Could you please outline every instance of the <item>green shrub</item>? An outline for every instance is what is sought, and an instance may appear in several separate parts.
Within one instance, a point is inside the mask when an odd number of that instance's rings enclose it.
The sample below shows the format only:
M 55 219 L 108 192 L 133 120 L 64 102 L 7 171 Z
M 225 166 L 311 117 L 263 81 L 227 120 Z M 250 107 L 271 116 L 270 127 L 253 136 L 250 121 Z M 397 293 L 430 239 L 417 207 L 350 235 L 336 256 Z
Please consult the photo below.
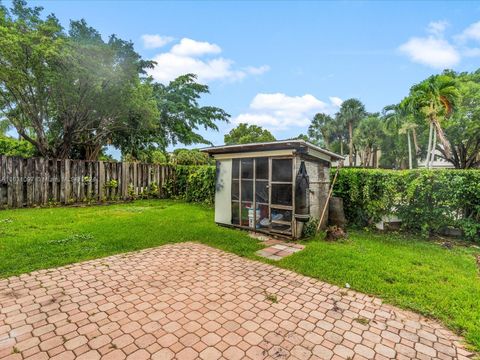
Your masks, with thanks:
M 24 140 L 18 140 L 4 135 L 0 135 L 0 155 L 15 156 L 24 158 L 28 158 L 34 156 L 35 150 L 32 144 Z
M 207 165 L 212 163 L 207 153 L 202 152 L 197 149 L 176 149 L 171 156 L 171 160 L 173 164 L 178 165 Z
M 302 231 L 302 237 L 306 238 L 310 238 L 315 236 L 317 232 L 317 228 L 319 220 L 318 218 L 313 218 L 312 216 L 304 225 Z
M 177 198 L 185 200 L 189 202 L 193 202 L 213 204 L 215 195 L 215 184 L 216 170 L 215 166 L 197 166 L 179 165 L 174 168 L 174 177 L 164 185 L 163 191 L 166 197 Z
M 438 232 L 447 227 L 452 227 L 462 230 L 464 235 L 467 239 L 480 242 L 480 170 L 413 170 L 397 171 L 391 170 L 353 169 L 345 168 L 340 170 L 339 176 L 334 191 L 335 196 L 343 197 L 346 217 L 350 225 L 365 226 L 380 220 L 383 215 L 396 214 L 402 221 L 402 227 L 406 230 L 427 234 Z

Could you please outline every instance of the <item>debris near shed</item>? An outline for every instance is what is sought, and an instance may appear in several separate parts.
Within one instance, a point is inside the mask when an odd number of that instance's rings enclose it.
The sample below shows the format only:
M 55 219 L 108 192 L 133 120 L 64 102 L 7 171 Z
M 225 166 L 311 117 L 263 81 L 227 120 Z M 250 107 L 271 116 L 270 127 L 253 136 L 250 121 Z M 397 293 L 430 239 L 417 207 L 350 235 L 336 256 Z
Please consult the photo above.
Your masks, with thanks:
M 325 240 L 330 241 L 336 241 L 338 240 L 347 238 L 347 234 L 341 227 L 334 225 L 333 226 L 329 226 L 326 230 L 326 235 Z

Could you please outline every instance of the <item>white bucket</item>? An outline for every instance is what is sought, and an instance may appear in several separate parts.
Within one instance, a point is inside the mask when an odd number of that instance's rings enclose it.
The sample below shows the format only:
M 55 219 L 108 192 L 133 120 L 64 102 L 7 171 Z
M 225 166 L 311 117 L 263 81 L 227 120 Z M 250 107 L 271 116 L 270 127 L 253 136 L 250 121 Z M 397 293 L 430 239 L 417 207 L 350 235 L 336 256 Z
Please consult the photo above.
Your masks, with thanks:
M 255 227 L 254 218 L 254 210 L 253 208 L 249 208 L 248 212 L 249 226 L 250 228 L 254 228 Z M 258 207 L 256 210 L 256 215 L 257 221 L 260 217 L 260 210 Z

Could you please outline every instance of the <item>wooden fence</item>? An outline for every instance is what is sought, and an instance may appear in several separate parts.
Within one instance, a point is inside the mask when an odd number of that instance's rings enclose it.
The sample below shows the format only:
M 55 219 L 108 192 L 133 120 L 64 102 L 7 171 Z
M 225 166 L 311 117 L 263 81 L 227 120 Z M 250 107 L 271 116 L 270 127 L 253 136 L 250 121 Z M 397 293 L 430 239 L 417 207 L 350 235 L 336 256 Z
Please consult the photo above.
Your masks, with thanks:
M 163 196 L 163 185 L 170 179 L 174 177 L 174 168 L 160 165 L 139 163 L 113 162 L 32 158 L 26 159 L 0 155 L 0 208 L 14 208 L 55 204 L 70 204 L 83 202 L 117 200 L 126 200 L 139 195 L 154 191 L 159 196 Z

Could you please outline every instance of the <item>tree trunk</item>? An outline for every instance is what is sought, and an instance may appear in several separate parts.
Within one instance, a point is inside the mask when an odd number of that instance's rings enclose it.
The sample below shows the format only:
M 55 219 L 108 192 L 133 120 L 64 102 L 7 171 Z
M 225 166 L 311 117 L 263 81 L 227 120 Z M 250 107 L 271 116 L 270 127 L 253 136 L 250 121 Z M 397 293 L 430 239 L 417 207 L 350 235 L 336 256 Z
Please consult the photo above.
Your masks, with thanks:
M 434 123 L 430 122 L 429 129 L 429 134 L 427 150 L 426 159 L 426 167 L 429 168 L 430 166 L 430 161 L 431 149 L 433 133 L 433 124 Z
M 70 154 L 72 147 L 72 145 L 70 141 L 69 143 L 69 139 L 65 138 L 61 144 L 55 149 L 55 157 L 59 159 L 67 159 L 69 158 L 71 154 Z
M 412 134 L 415 151 L 415 154 L 418 155 L 420 151 L 420 147 L 419 147 L 417 138 L 416 129 L 414 128 L 412 128 Z
M 434 131 L 433 136 L 433 140 L 431 152 L 430 167 L 431 169 L 433 166 L 433 164 L 435 160 L 436 149 L 437 141 L 437 135 L 436 131 Z
M 21 137 L 32 144 L 43 157 L 48 157 L 52 154 L 49 153 L 48 144 L 40 139 L 38 140 L 30 137 L 23 129 L 19 129 L 19 128 L 15 126 L 17 131 Z
M 351 121 L 348 123 L 349 139 L 349 165 L 352 166 L 353 166 L 353 125 Z
M 410 134 L 409 130 L 407 130 L 407 139 L 408 145 L 409 163 L 409 169 L 411 169 L 413 168 L 412 159 L 412 150 Z
M 438 138 L 444 149 L 444 151 L 446 155 L 446 157 L 450 157 L 451 155 L 451 147 L 450 143 L 446 137 L 444 132 L 439 122 L 436 118 L 433 118 L 433 123 L 436 130 L 436 134 L 438 135 Z
M 99 155 L 103 146 L 97 144 L 95 145 L 86 145 L 85 148 L 85 160 L 92 161 L 98 160 Z

